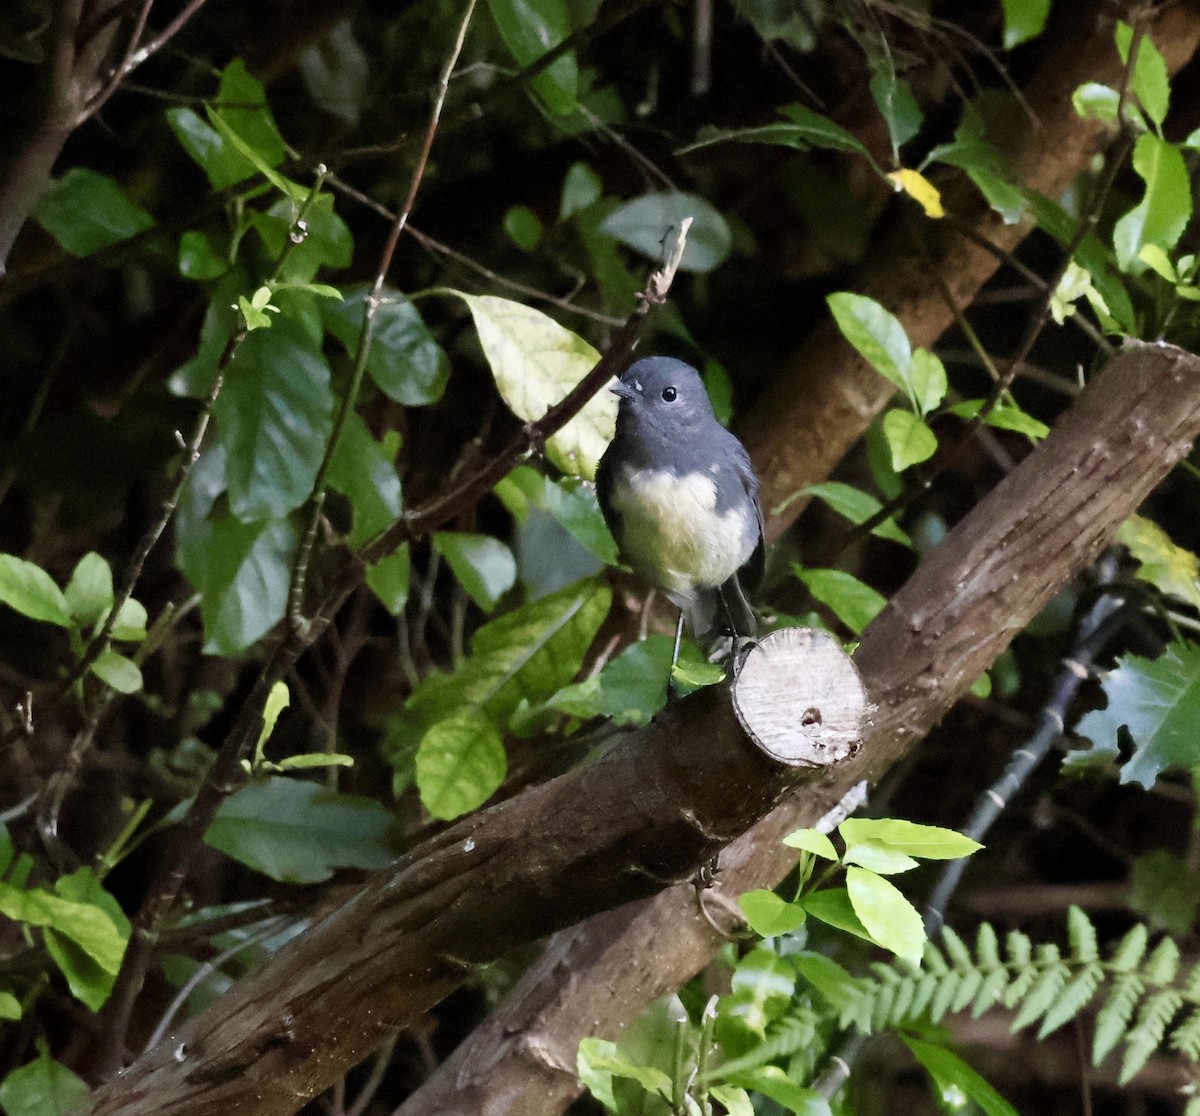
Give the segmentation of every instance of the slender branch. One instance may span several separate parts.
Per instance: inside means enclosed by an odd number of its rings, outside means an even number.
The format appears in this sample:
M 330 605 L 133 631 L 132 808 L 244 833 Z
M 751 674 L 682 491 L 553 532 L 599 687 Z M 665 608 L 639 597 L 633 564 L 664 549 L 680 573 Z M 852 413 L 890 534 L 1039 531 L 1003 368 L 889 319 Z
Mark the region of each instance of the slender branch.
M 308 571 L 325 500 L 328 472 L 350 416 L 356 406 L 373 340 L 375 318 L 382 303 L 383 286 L 400 238 L 406 227 L 428 164 L 448 90 L 450 78 L 459 59 L 474 12 L 477 0 L 468 0 L 451 52 L 439 76 L 435 97 L 421 152 L 413 172 L 405 202 L 394 220 L 380 257 L 371 293 L 365 301 L 364 316 L 357 343 L 353 372 L 315 479 L 311 517 L 294 568 L 288 596 L 289 623 L 296 629 L 305 623 L 302 613 Z
M 190 0 L 159 34 L 141 46 L 136 46 L 145 28 L 153 0 L 145 0 L 140 12 L 125 55 L 106 80 L 103 86 L 90 98 L 77 117 L 76 125 L 81 124 L 96 114 L 107 102 L 131 72 L 164 47 L 190 20 L 207 0 Z
M 969 818 L 960 831 L 980 842 L 1053 746 L 1063 736 L 1066 715 L 1083 681 L 1089 677 L 1096 657 L 1112 635 L 1112 626 L 1106 623 L 1118 607 L 1118 601 L 1107 592 L 1098 598 L 1079 626 L 1074 648 L 1064 659 L 1049 698 L 1042 708 L 1036 730 L 1014 750 L 1002 774 L 979 795 Z M 945 912 L 967 866 L 966 860 L 947 862 L 926 904 L 924 918 L 927 933 L 932 936 L 940 931 L 944 923 Z M 1101 564 L 1098 581 L 1101 586 L 1111 582 L 1116 572 L 1116 560 L 1110 556 Z

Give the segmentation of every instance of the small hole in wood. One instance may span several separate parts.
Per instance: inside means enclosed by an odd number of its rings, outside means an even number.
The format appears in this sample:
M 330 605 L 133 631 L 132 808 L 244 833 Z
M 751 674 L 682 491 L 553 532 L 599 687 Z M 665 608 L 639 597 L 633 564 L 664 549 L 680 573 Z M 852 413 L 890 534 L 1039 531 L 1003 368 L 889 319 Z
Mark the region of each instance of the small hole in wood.
M 822 722 L 822 715 L 820 709 L 815 707 L 809 707 L 801 715 L 800 721 L 803 726 L 820 725 Z

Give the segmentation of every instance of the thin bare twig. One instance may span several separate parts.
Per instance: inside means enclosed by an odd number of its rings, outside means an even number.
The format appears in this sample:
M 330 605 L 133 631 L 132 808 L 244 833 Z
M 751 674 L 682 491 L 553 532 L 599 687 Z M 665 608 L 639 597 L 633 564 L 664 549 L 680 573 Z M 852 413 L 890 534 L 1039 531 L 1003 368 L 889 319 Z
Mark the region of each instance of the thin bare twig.
M 76 126 L 91 118 L 103 107 L 130 73 L 167 44 L 190 20 L 207 0 L 190 0 L 159 34 L 141 46 L 136 46 L 145 28 L 153 0 L 144 0 L 125 55 L 106 80 L 104 84 L 88 101 L 78 114 Z
M 353 371 L 315 479 L 310 520 L 296 560 L 288 596 L 288 621 L 297 630 L 306 623 L 302 614 L 308 571 L 325 500 L 328 471 L 350 416 L 356 405 L 373 340 L 375 319 L 381 304 L 383 286 L 400 238 L 406 227 L 427 167 L 448 91 L 450 78 L 459 59 L 474 12 L 476 0 L 468 0 L 453 47 L 439 76 L 435 97 L 419 158 L 413 172 L 407 196 L 393 223 L 381 253 L 371 292 L 365 301 L 363 321 L 357 342 Z

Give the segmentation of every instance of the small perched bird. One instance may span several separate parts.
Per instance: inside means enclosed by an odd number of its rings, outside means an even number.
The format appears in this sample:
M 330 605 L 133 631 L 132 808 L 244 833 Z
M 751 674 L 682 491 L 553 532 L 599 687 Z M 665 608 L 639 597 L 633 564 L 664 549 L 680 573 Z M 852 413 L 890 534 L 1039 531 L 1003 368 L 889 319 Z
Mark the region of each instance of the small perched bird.
M 763 520 L 758 498 L 759 484 L 743 444 L 717 421 L 699 373 L 683 361 L 666 357 L 647 357 L 630 366 L 611 390 L 620 397 L 615 437 L 601 458 L 596 479 L 600 507 L 623 558 L 642 578 L 663 589 L 681 611 L 674 647 L 677 660 L 684 613 L 699 640 L 723 628 L 736 637 L 754 635 L 755 621 L 737 578 L 763 539 Z

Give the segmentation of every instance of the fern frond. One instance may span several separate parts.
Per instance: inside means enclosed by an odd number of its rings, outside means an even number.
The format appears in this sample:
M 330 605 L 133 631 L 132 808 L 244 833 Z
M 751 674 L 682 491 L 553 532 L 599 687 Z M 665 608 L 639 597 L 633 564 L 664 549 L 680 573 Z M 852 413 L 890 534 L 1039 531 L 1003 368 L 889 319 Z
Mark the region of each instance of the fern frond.
M 1024 998 L 1017 1015 L 1011 1026 L 1014 1033 L 1037 1020 L 1048 1011 L 1071 975 L 1069 966 L 1062 960 L 1057 946 L 1052 943 L 1041 943 L 1037 949 L 1037 963 L 1040 970 Z
M 1096 961 L 1098 957 L 1097 933 L 1093 924 L 1084 911 L 1075 904 L 1071 904 L 1068 913 L 1068 938 L 1072 959 L 1086 964 Z
M 1182 996 L 1178 990 L 1168 988 L 1157 991 L 1143 1002 L 1134 1027 L 1126 1036 L 1127 1043 L 1118 1080 L 1120 1085 L 1124 1085 L 1142 1069 L 1150 1055 L 1162 1043 L 1168 1024 L 1182 1004 Z
M 1128 970 L 1117 975 L 1108 998 L 1096 1017 L 1092 1057 L 1093 1065 L 1099 1065 L 1127 1031 L 1135 1009 L 1145 990 L 1145 984 L 1139 975 Z
M 1046 1013 L 1038 1032 L 1038 1038 L 1042 1039 L 1067 1022 L 1077 1017 L 1094 997 L 1103 981 L 1105 974 L 1102 965 L 1093 960 L 1084 965 L 1066 985 Z
M 766 1039 L 745 1053 L 721 1063 L 721 1074 L 726 1077 L 758 1068 L 780 1058 L 787 1057 L 813 1044 L 817 1034 L 818 1015 L 810 1009 L 799 1009 L 775 1024 Z
M 1192 1004 L 1187 1009 L 1182 1021 L 1172 1028 L 1169 1044 L 1172 1049 L 1195 1061 L 1200 1059 L 1200 1005 Z M 1184 993 L 1185 999 L 1187 995 L 1186 989 Z
M 1173 983 L 1178 972 L 1180 954 L 1178 947 L 1172 938 L 1164 937 L 1153 950 L 1143 966 L 1143 976 L 1149 984 L 1161 987 Z
M 1109 968 L 1115 972 L 1128 972 L 1133 970 L 1140 962 L 1145 952 L 1148 941 L 1148 929 L 1145 924 L 1138 923 L 1126 934 L 1117 945 L 1109 962 Z

